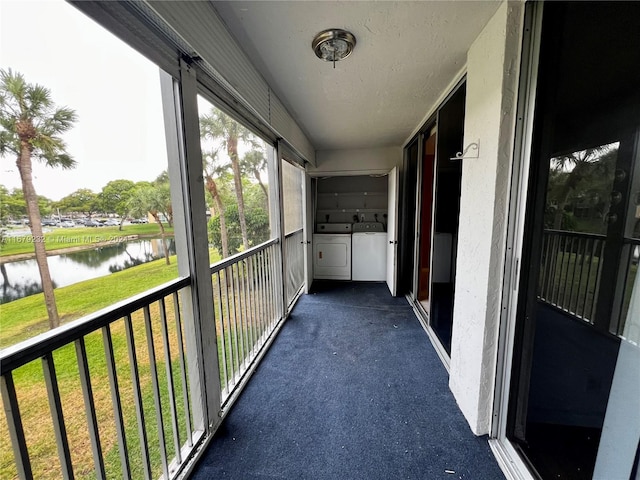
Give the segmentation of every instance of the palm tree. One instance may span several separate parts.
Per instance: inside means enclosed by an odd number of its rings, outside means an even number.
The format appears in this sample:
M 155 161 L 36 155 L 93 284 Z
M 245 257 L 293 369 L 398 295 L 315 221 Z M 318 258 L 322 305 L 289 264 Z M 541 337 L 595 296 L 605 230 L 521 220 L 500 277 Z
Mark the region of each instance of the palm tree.
M 238 142 L 241 141 L 253 145 L 257 144 L 255 135 L 246 128 L 218 109 L 212 108 L 211 113 L 200 117 L 200 124 L 201 138 L 216 141 L 221 141 L 230 159 L 234 178 L 234 184 L 238 207 L 239 218 L 244 248 L 248 250 L 249 246 L 245 214 L 245 209 L 242 185 L 242 178 L 238 148 Z
M 52 101 L 49 89 L 39 85 L 27 83 L 23 75 L 8 70 L 0 69 L 0 156 L 11 154 L 17 155 L 16 164 L 20 174 L 30 228 L 33 237 L 36 260 L 40 274 L 50 328 L 56 328 L 60 323 L 55 300 L 54 289 L 47 261 L 37 194 L 32 179 L 32 159 L 43 161 L 49 166 L 67 169 L 75 167 L 75 161 L 66 151 L 66 144 L 59 135 L 71 128 L 77 117 L 74 110 L 67 108 L 57 108 Z
M 203 153 L 203 170 L 206 188 L 215 203 L 215 209 L 217 210 L 220 220 L 220 227 L 222 250 L 222 257 L 226 259 L 229 255 L 228 242 L 228 234 L 226 224 L 226 210 L 215 177 L 218 177 L 227 167 L 218 164 L 217 160 L 218 150 L 212 150 L 211 152 Z
M 158 192 L 162 192 L 161 201 L 159 205 L 162 207 L 160 212 L 165 218 L 169 227 L 173 227 L 173 211 L 170 196 L 170 182 L 168 172 L 169 171 L 165 170 L 153 181 L 153 185 L 159 188 Z
M 242 170 L 248 174 L 253 175 L 254 178 L 258 183 L 265 196 L 266 201 L 267 211 L 269 207 L 269 197 L 267 189 L 262 180 L 262 173 L 267 169 L 267 160 L 263 150 L 261 149 L 253 149 L 244 155 L 241 161 Z

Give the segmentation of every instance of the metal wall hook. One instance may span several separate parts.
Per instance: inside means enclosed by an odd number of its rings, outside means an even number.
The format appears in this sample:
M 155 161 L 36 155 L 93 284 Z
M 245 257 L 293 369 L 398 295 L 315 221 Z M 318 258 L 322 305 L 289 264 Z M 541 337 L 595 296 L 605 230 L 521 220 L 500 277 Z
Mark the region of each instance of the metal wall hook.
M 455 156 L 450 158 L 450 160 L 459 160 L 475 158 L 479 158 L 479 144 L 480 142 L 479 139 L 474 143 L 470 143 L 462 152 L 458 152 Z M 476 153 L 469 155 L 467 154 L 471 150 Z

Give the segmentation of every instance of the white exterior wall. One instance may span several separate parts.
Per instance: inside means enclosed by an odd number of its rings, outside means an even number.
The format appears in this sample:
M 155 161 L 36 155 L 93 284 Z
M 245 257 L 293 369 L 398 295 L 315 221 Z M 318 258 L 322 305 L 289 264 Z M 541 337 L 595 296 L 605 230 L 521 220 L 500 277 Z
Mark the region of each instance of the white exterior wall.
M 401 164 L 403 151 L 401 146 L 396 147 L 386 147 L 371 149 L 332 150 L 316 151 L 316 159 L 317 167 L 308 166 L 307 171 L 311 176 L 340 175 L 381 174 L 386 174 L 395 166 Z
M 519 68 L 524 8 L 521 2 L 504 2 L 469 49 L 467 60 L 467 81 L 464 146 L 479 140 L 479 158 L 463 160 L 461 203 L 450 374 L 450 387 L 473 432 L 478 435 L 487 434 L 490 427 L 496 368 L 496 361 L 507 224 L 507 211 L 515 129 L 516 99 Z

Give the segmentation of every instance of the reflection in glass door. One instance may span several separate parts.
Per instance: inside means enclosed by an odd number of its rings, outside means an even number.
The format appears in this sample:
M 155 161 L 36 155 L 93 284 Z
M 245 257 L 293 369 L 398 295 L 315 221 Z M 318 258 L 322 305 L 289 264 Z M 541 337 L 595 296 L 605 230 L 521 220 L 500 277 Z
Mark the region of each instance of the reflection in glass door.
M 610 207 L 612 201 L 621 201 L 621 194 L 612 195 L 617 160 L 620 142 L 615 142 L 557 156 L 550 158 L 546 195 L 541 267 L 538 289 L 538 296 L 540 300 L 591 323 L 595 323 L 597 306 L 609 300 L 596 297 L 595 292 L 606 293 L 598 288 L 604 265 L 604 248 L 606 243 L 608 226 L 606 219 L 611 218 Z
M 419 138 L 415 138 L 405 150 L 404 162 L 401 176 L 399 197 L 401 202 L 399 210 L 398 223 L 399 234 L 398 243 L 398 262 L 397 295 L 410 294 L 413 299 L 414 283 L 415 255 L 416 221 L 415 215 L 416 211 L 417 182 L 419 166 Z
M 427 313 L 430 307 L 430 296 L 431 284 L 430 280 L 432 228 L 434 173 L 436 150 L 436 132 L 434 128 L 429 137 L 425 137 L 423 150 L 422 167 L 420 217 L 419 221 L 418 280 L 417 299 Z
M 460 205 L 462 169 L 462 161 L 450 159 L 463 150 L 464 122 L 466 91 L 466 83 L 463 82 L 451 95 L 438 111 L 438 123 L 437 156 L 435 172 L 434 217 L 434 229 L 432 255 L 431 292 L 429 323 L 446 353 L 450 356 L 451 350 L 455 296 L 455 286 Z
M 544 5 L 538 86 L 531 158 L 530 187 L 525 234 L 509 413 L 508 434 L 534 472 L 542 479 L 630 479 L 636 476 L 640 430 L 640 378 L 636 359 L 640 359 L 640 285 L 636 282 L 640 241 L 640 91 L 640 4 L 583 3 L 559 2 Z

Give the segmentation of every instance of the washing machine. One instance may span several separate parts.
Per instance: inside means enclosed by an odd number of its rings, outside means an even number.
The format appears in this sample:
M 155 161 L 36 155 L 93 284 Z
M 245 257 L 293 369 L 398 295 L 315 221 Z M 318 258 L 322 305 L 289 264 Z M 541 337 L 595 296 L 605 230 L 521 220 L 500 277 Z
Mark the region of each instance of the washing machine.
M 387 241 L 387 234 L 382 223 L 378 222 L 361 222 L 353 224 L 352 243 L 352 280 L 359 281 L 382 281 L 386 280 L 386 265 Z
M 351 223 L 323 223 L 316 226 L 317 233 L 313 235 L 314 273 L 314 279 L 351 280 L 351 258 L 352 254 L 351 227 Z

